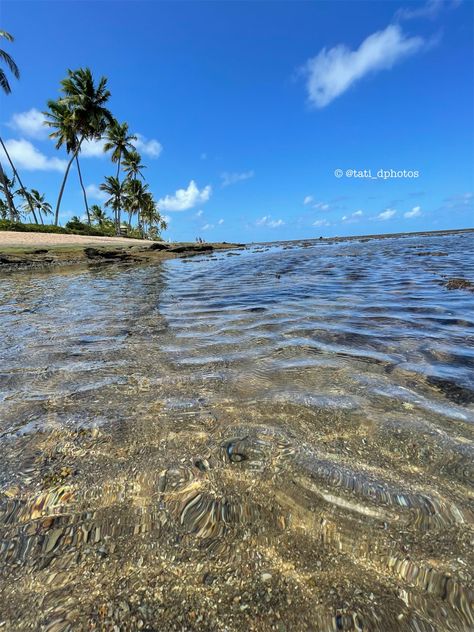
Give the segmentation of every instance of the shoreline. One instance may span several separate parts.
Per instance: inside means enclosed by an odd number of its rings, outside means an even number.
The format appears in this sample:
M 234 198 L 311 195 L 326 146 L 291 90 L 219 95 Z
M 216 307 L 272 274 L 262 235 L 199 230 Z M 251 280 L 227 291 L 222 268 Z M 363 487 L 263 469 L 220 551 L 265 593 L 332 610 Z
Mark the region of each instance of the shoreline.
M 111 264 L 116 263 L 136 264 L 181 257 L 187 257 L 222 250 L 244 249 L 249 246 L 266 246 L 278 244 L 284 247 L 299 244 L 304 248 L 316 243 L 327 244 L 349 241 L 366 241 L 380 239 L 437 236 L 456 234 L 469 234 L 474 232 L 474 228 L 433 231 L 427 231 L 317 238 L 306 238 L 294 240 L 282 240 L 271 242 L 251 242 L 247 244 L 221 242 L 211 243 L 150 241 L 119 237 L 104 237 L 45 233 L 0 231 L 0 272 L 28 271 L 70 266 Z
M 280 240 L 277 242 L 251 242 L 247 245 L 267 245 L 276 243 L 283 244 L 292 244 L 299 243 L 304 244 L 312 242 L 331 243 L 336 243 L 346 241 L 366 241 L 378 239 L 383 239 L 420 236 L 440 236 L 452 234 L 474 233 L 474 228 L 464 228 L 462 229 L 450 229 L 431 231 L 419 231 L 391 233 L 355 235 L 328 237 L 320 237 L 304 238 L 292 240 Z
M 97 265 L 116 263 L 136 264 L 179 257 L 185 257 L 213 252 L 218 250 L 239 249 L 243 248 L 244 244 L 220 242 L 211 243 L 176 242 L 172 243 L 115 237 L 87 237 L 79 235 L 65 235 L 50 233 L 21 233 L 0 231 L 0 273 L 92 264 Z

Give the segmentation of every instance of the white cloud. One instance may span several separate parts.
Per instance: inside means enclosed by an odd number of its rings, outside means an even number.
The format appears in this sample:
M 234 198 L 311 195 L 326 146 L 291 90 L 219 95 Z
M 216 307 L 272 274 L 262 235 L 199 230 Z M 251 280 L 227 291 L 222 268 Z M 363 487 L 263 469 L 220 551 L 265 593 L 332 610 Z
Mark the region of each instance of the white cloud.
M 317 227 L 321 227 L 330 226 L 330 223 L 325 219 L 321 219 L 319 220 L 315 220 L 317 221 L 313 222 L 313 226 Z
M 203 216 L 204 212 L 203 210 L 199 210 L 195 215 L 197 218 L 198 216 L 198 218 Z
M 199 190 L 194 180 L 191 180 L 187 189 L 178 189 L 174 195 L 168 195 L 158 201 L 159 208 L 165 211 L 183 211 L 194 207 L 199 203 L 203 203 L 209 200 L 212 192 L 212 188 L 209 184 L 201 190 Z
M 421 212 L 421 208 L 420 206 L 416 206 L 410 211 L 405 212 L 404 215 L 405 218 L 411 218 L 415 217 L 420 216 Z
M 162 219 L 168 224 L 170 224 L 172 220 L 171 216 L 164 214 L 166 215 L 162 215 Z
M 24 139 L 14 140 L 16 139 L 10 139 L 5 141 L 5 145 L 10 156 L 13 162 L 18 169 L 22 169 L 36 171 L 58 171 L 63 172 L 67 165 L 67 161 L 56 157 L 48 157 L 39 151 L 31 142 Z M 2 160 L 7 160 L 2 147 L 0 153 Z
M 137 138 L 133 143 L 137 150 L 142 153 L 149 157 L 153 158 L 157 158 L 161 153 L 163 149 L 162 145 L 157 140 L 153 139 L 148 140 L 143 135 L 139 133 L 134 133 Z
M 455 195 L 449 197 L 444 200 L 444 206 L 447 208 L 456 208 L 464 206 L 471 206 L 473 199 L 473 192 L 466 192 L 466 193 Z
M 381 220 L 386 220 L 390 219 L 396 214 L 396 210 L 392 209 L 387 209 L 381 213 L 375 218 Z
M 221 174 L 222 184 L 222 188 L 236 183 L 240 181 L 246 180 L 254 177 L 254 171 L 250 169 L 250 171 L 238 173 L 236 172 L 233 173 L 225 172 Z
M 87 194 L 90 198 L 104 202 L 110 197 L 95 184 L 90 184 L 85 187 L 86 192 Z
M 17 130 L 26 136 L 38 139 L 46 138 L 49 132 L 47 127 L 44 125 L 45 119 L 44 114 L 35 108 L 32 108 L 25 112 L 18 113 L 13 115 L 11 120 L 8 126 Z
M 419 18 L 427 18 L 432 19 L 436 18 L 441 11 L 445 8 L 455 8 L 461 4 L 460 0 L 428 0 L 423 6 L 412 9 L 403 8 L 398 10 L 395 17 L 401 20 L 406 19 L 404 20 Z
M 105 140 L 101 139 L 99 140 L 84 140 L 81 145 L 81 157 L 104 157 L 105 155 L 104 150 Z
M 313 196 L 309 195 L 305 196 L 303 203 L 305 205 L 311 204 L 314 200 Z
M 266 215 L 256 221 L 256 225 L 261 226 L 266 226 L 274 228 L 280 227 L 284 225 L 285 223 L 282 219 L 274 220 L 271 217 L 271 215 Z
M 219 219 L 217 223 L 220 225 L 222 225 L 224 223 L 224 219 Z
M 318 202 L 313 205 L 313 208 L 324 211 L 329 210 L 330 206 L 328 203 L 320 202 Z
M 202 228 L 202 230 L 208 230 L 214 228 L 214 225 L 212 224 L 205 224 Z
M 140 153 L 152 158 L 157 158 L 163 150 L 162 145 L 155 139 L 147 140 L 141 133 L 135 133 L 137 140 L 132 143 Z M 84 157 L 88 157 L 99 158 L 107 155 L 104 151 L 105 139 L 100 139 L 98 140 L 84 140 L 81 146 L 81 155 Z
M 361 210 L 357 210 L 359 211 L 354 212 L 350 215 L 345 215 L 341 218 L 343 222 L 344 221 L 350 222 L 354 222 L 358 221 L 359 218 L 363 216 L 363 211 Z
M 318 55 L 308 60 L 302 70 L 307 79 L 306 84 L 309 100 L 314 107 L 323 108 L 336 98 L 345 92 L 348 88 L 367 74 L 390 68 L 402 59 L 419 51 L 425 43 L 421 37 L 406 37 L 398 25 L 390 25 L 384 30 L 373 33 L 364 40 L 357 50 L 352 51 L 342 44 L 328 50 L 324 48 Z

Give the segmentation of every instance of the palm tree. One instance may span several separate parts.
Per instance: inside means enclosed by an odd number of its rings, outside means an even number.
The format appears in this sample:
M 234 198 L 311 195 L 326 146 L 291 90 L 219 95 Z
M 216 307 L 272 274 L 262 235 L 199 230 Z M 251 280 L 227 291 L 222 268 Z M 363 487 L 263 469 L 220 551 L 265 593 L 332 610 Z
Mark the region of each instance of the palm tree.
M 13 183 L 6 175 L 0 162 L 0 191 L 4 194 L 6 199 L 10 217 L 10 221 L 16 221 L 19 216 L 13 200 L 12 190 Z
M 138 218 L 138 224 L 140 224 L 140 209 L 144 206 L 146 198 L 145 197 L 147 193 L 147 185 L 136 179 L 131 180 L 127 178 L 124 183 L 123 187 L 124 195 L 124 207 L 128 212 L 129 216 L 128 221 L 129 226 L 131 229 L 131 220 L 133 215 L 137 214 Z
M 20 76 L 20 74 L 18 67 L 12 57 L 4 50 L 0 49 L 0 58 L 7 66 L 10 71 L 17 80 Z M 0 68 L 0 85 L 3 90 L 7 94 L 11 94 L 11 88 L 7 77 L 4 70 Z M 11 34 L 5 31 L 0 30 L 0 38 L 4 38 L 9 42 L 13 42 L 14 38 Z
M 117 163 L 117 171 L 116 178 L 119 179 L 120 169 L 122 157 L 127 158 L 129 153 L 135 149 L 132 141 L 136 140 L 136 136 L 129 134 L 129 128 L 127 123 L 120 124 L 115 118 L 107 128 L 105 136 L 104 152 L 112 151 L 111 159 L 113 163 Z
M 167 224 L 165 220 L 160 215 L 157 204 L 150 192 L 146 192 L 143 197 L 143 206 L 141 211 L 143 222 L 143 231 L 149 234 L 149 237 L 153 232 L 159 234 L 162 230 L 166 230 Z M 148 229 L 146 228 L 148 224 Z
M 10 219 L 13 221 L 15 217 L 19 216 L 14 205 L 12 194 L 7 184 L 8 180 L 4 172 L 2 165 L 0 163 L 0 181 L 8 204 L 10 215 Z M 18 67 L 12 57 L 4 50 L 0 48 L 0 58 L 7 66 L 16 79 L 19 79 L 20 75 Z M 0 68 L 0 86 L 6 94 L 11 94 L 11 88 L 6 74 L 4 70 Z M 12 168 L 14 175 L 18 178 L 21 188 L 25 190 L 7 149 L 2 139 L 0 137 L 0 143 Z M 9 42 L 13 42 L 14 38 L 10 33 L 0 30 L 0 38 L 4 38 Z
M 123 163 L 123 168 L 128 178 L 136 180 L 139 175 L 143 180 L 144 178 L 142 171 L 145 167 L 141 162 L 141 157 L 139 153 L 134 149 L 124 156 Z
M 109 219 L 104 211 L 98 204 L 93 204 L 90 209 L 92 221 L 102 228 L 105 224 Z
M 55 214 L 55 225 L 58 224 L 60 205 L 69 171 L 72 163 L 78 156 L 82 143 L 85 139 L 94 140 L 100 139 L 107 126 L 114 118 L 105 106 L 111 94 L 107 88 L 107 79 L 102 76 L 96 87 L 92 73 L 89 68 L 81 69 L 74 71 L 68 70 L 68 76 L 61 83 L 62 95 L 58 101 L 48 101 L 49 111 L 44 114 L 50 119 L 45 122 L 49 126 L 57 130 L 49 135 L 57 140 L 56 148 L 60 148 L 65 143 L 67 152 L 73 154 L 67 166 L 59 194 Z M 79 174 L 85 200 L 87 213 L 87 197 L 78 165 Z M 88 218 L 90 223 L 89 213 Z
M 101 184 L 99 188 L 110 196 L 104 205 L 113 209 L 115 218 L 116 234 L 119 234 L 120 220 L 120 211 L 122 203 L 122 185 L 117 177 L 110 176 L 105 177 L 106 182 Z
M 0 197 L 0 219 L 2 220 L 6 220 L 8 216 L 9 212 L 9 208 L 7 203 L 2 199 Z
M 56 206 L 54 224 L 58 226 L 60 204 L 71 165 L 80 149 L 80 143 L 77 138 L 76 131 L 72 109 L 67 104 L 60 100 L 56 101 L 52 100 L 48 102 L 49 111 L 44 113 L 48 119 L 44 123 L 55 130 L 49 134 L 50 138 L 56 139 L 56 149 L 60 149 L 64 144 L 67 154 L 73 154 L 68 163 L 65 171 Z
M 127 158 L 130 151 L 134 150 L 133 140 L 136 140 L 136 136 L 129 134 L 129 128 L 127 123 L 120 124 L 115 118 L 112 123 L 107 128 L 105 136 L 104 152 L 112 151 L 111 158 L 113 163 L 117 163 L 117 172 L 116 176 L 117 180 L 120 180 L 120 170 L 122 157 Z M 120 223 L 120 210 L 119 208 L 116 220 L 118 223 L 116 229 L 119 233 Z
M 0 164 L 0 182 L 6 198 L 11 221 L 16 213 L 16 211 L 12 197 L 2 165 Z M 0 58 L 7 66 L 16 79 L 19 79 L 20 74 L 17 66 L 13 59 L 7 52 L 0 48 Z M 0 86 L 6 94 L 11 94 L 11 88 L 7 76 L 2 68 L 0 68 Z M 9 42 L 13 42 L 14 38 L 10 33 L 0 30 L 0 38 L 4 38 Z
M 40 194 L 38 190 L 32 189 L 28 194 L 30 199 L 33 206 L 38 212 L 40 220 L 42 225 L 44 225 L 43 216 L 52 215 L 52 208 L 50 203 L 45 200 L 45 194 Z M 35 221 L 37 222 L 35 217 Z
M 32 198 L 32 193 L 25 190 L 19 190 L 15 193 L 21 195 L 24 201 L 22 205 L 22 210 L 27 214 L 31 212 L 33 216 L 34 223 L 38 225 L 38 220 L 35 212 L 33 203 Z

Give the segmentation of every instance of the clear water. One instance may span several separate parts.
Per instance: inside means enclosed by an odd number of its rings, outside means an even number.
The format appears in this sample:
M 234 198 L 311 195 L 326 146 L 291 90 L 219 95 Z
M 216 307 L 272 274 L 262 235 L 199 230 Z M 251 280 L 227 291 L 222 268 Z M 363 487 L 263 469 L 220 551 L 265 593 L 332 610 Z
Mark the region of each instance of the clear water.
M 350 242 L 277 245 L 135 267 L 101 267 L 62 272 L 10 274 L 0 280 L 0 630 L 149 630 L 259 631 L 412 630 L 417 632 L 474 630 L 473 579 L 474 292 L 446 289 L 444 282 L 454 276 L 474 280 L 473 235 Z

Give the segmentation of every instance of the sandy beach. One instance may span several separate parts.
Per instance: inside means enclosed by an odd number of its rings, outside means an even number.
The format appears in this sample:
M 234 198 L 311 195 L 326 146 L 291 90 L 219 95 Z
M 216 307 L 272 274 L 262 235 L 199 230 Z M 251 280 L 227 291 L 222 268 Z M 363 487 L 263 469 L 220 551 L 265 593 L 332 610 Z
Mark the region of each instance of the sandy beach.
M 131 238 L 115 237 L 89 236 L 34 232 L 26 232 L 0 231 L 0 249 L 7 248 L 19 248 L 65 246 L 73 245 L 84 246 L 110 245 L 111 246 L 125 246 L 138 245 L 143 246 L 150 245 L 154 242 Z

